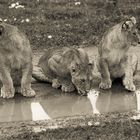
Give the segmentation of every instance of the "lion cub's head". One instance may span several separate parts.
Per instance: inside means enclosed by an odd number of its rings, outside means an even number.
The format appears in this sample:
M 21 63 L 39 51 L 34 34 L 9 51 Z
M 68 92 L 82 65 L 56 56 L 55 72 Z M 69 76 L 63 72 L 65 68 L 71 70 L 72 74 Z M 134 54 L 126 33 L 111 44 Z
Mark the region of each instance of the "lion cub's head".
M 134 17 L 129 18 L 131 19 L 127 19 L 124 23 L 123 21 L 122 27 L 122 31 L 125 35 L 127 38 L 127 42 L 128 40 L 130 44 L 135 46 L 136 45 L 139 43 L 140 43 L 140 37 L 138 31 L 138 29 L 136 27 L 136 18 Z
M 74 60 L 71 62 L 70 67 L 70 71 L 72 79 L 73 84 L 74 84 L 77 89 L 79 94 L 84 95 L 88 94 L 86 93 L 90 90 L 91 84 L 92 70 L 92 66 L 93 65 L 89 64 L 89 60 L 87 55 L 86 52 L 85 53 L 83 49 L 79 49 L 78 48 L 77 53 Z

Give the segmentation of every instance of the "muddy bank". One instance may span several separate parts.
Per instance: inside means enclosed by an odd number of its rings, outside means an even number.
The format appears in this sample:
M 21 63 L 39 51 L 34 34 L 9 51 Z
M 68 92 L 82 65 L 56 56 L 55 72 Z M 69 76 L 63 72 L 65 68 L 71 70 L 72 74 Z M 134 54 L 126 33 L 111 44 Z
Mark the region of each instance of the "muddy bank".
M 16 123 L 17 122 L 9 123 L 0 123 L 0 136 L 1 134 L 0 140 L 53 140 L 95 140 L 99 139 L 104 140 L 114 140 L 119 139 L 124 140 L 128 139 L 139 140 L 140 138 L 140 121 L 136 121 L 130 118 L 137 113 L 134 112 L 128 113 L 121 113 L 105 114 L 98 116 L 79 116 L 63 118 L 58 119 L 54 120 L 35 122 L 31 122 L 31 121 Z

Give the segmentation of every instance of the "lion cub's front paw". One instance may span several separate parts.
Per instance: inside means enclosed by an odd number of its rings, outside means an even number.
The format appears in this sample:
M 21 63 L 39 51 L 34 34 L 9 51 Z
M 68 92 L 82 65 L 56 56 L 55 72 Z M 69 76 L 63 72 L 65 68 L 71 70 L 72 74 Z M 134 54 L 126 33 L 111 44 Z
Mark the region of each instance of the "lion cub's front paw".
M 21 94 L 26 97 L 34 97 L 36 95 L 35 91 L 31 88 L 29 89 L 21 89 Z
M 8 90 L 3 87 L 1 89 L 1 97 L 4 98 L 13 98 L 15 93 L 14 89 L 12 90 L 13 89 L 9 90 Z
M 99 86 L 99 88 L 103 89 L 107 89 L 111 88 L 112 84 L 111 80 L 104 80 L 106 81 L 102 81 Z
M 73 85 L 65 86 L 67 85 L 62 85 L 61 90 L 64 92 L 71 92 L 75 90 L 75 87 Z
M 58 80 L 59 79 L 53 79 L 52 82 L 52 87 L 55 88 L 59 88 L 61 86 Z
M 132 80 L 125 78 L 123 81 L 123 85 L 126 87 L 124 88 L 130 91 L 135 91 L 136 89 L 136 88 Z

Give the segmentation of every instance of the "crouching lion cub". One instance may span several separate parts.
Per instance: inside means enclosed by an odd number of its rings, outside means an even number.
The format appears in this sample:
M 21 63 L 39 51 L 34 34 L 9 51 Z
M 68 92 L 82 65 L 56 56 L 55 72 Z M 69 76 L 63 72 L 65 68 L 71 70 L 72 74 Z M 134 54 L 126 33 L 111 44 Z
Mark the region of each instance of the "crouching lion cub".
M 118 24 L 114 26 L 108 31 L 105 34 L 102 39 L 101 44 L 98 50 L 99 50 L 100 60 L 101 84 L 98 86 L 103 89 L 107 89 L 111 88 L 113 78 L 123 78 L 123 84 L 127 90 L 131 91 L 135 91 L 136 90 L 135 86 L 133 82 L 133 75 L 134 75 L 137 68 L 138 61 L 137 56 L 133 53 L 129 51 L 128 51 L 130 47 L 131 46 L 135 45 L 140 42 L 140 38 L 138 32 L 136 28 L 136 21 L 135 17 L 131 17 L 133 18 L 128 19 L 125 21 Z
M 28 97 L 35 96 L 35 92 L 34 91 L 31 87 L 32 67 L 32 53 L 29 42 L 25 35 L 20 31 L 19 31 L 17 27 L 4 23 L 1 20 L 0 23 L 0 80 L 2 81 L 1 96 L 1 97 L 6 98 L 10 98 L 14 97 L 15 92 L 19 92 L 24 96 Z
M 68 48 L 64 47 L 66 48 L 62 48 L 55 50 L 49 50 L 40 58 L 39 63 L 38 65 L 41 71 L 39 73 L 34 71 L 33 73 L 33 77 L 38 80 L 43 81 L 47 81 L 51 83 L 52 83 L 52 87 L 57 88 L 58 88 L 61 86 L 62 91 L 65 92 L 71 92 L 75 90 L 75 88 L 77 89 L 79 94 L 82 95 L 86 95 L 87 93 L 90 89 L 90 78 L 92 78 L 92 67 L 90 63 L 89 65 L 89 60 L 87 55 L 85 51 L 82 49 L 77 49 L 71 48 L 73 49 Z

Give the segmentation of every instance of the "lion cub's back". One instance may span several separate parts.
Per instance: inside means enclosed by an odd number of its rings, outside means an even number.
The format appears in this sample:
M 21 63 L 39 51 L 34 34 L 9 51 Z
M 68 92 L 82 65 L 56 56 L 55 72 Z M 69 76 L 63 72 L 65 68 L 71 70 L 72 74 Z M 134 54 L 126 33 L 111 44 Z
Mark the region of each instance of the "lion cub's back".
M 57 55 L 62 56 L 62 55 L 65 51 L 69 49 L 70 48 L 64 47 L 66 48 L 59 48 L 55 49 L 53 48 L 47 49 L 41 57 L 38 64 L 41 68 L 43 68 L 48 65 L 48 63 L 49 59 L 55 55 Z

